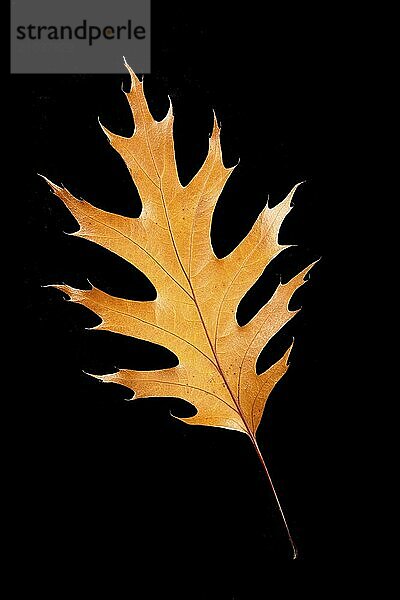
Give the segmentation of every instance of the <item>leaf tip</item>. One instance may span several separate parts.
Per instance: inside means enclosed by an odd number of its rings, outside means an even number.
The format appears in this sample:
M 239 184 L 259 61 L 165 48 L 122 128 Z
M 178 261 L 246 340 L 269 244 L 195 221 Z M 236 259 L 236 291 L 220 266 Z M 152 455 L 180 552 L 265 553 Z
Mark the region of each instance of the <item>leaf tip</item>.
M 71 301 L 71 293 L 76 290 L 67 285 L 62 283 L 63 284 L 51 284 L 43 285 L 40 287 L 47 288 L 51 288 L 56 289 L 62 292 L 68 296 L 68 298 L 64 298 L 65 301 Z
M 77 231 L 73 232 L 68 232 L 63 230 L 62 233 L 64 235 L 68 236 L 72 236 L 79 237 L 79 233 L 81 230 L 81 228 L 80 227 Z
M 293 207 L 294 205 L 293 201 L 295 193 L 299 187 L 308 182 L 306 180 L 302 180 L 293 186 L 292 190 L 290 191 L 288 196 L 290 203 L 290 207 Z
M 53 193 L 62 192 L 63 188 L 59 186 L 53 182 L 45 176 L 39 173 L 37 173 L 38 176 L 45 180 L 45 181 L 49 186 L 53 192 Z
M 165 119 L 167 119 L 174 116 L 173 105 L 171 96 L 169 94 L 167 95 L 169 102 L 169 106 Z
M 134 391 L 132 396 L 127 398 L 124 398 L 122 399 L 126 402 L 130 402 L 136 399 L 136 391 L 135 393 Z
M 80 371 L 85 375 L 92 378 L 102 381 L 102 376 L 98 375 L 88 372 L 83 369 Z
M 102 382 L 103 383 L 107 383 L 109 382 L 108 378 L 116 373 L 110 374 L 103 374 L 103 375 L 91 373 L 92 372 L 88 372 L 82 369 L 82 373 L 88 376 L 89 377 L 96 379 Z
M 113 133 L 109 130 L 101 123 L 100 118 L 99 116 L 98 118 L 98 122 L 103 132 L 106 136 L 109 142 L 112 143 Z
M 83 328 L 87 331 L 98 331 L 104 329 L 104 320 L 102 319 L 99 324 L 89 327 L 88 327 Z
M 123 58 L 124 65 L 128 71 L 130 75 L 131 81 L 131 85 L 130 89 L 128 93 L 132 92 L 132 90 L 137 86 L 135 85 L 141 84 L 141 82 L 134 71 L 133 70 L 128 63 L 124 55 Z
M 41 284 L 40 287 L 43 288 L 48 288 L 52 287 L 52 288 L 56 287 L 57 284 Z
M 293 349 L 295 341 L 294 335 L 293 337 L 292 335 L 292 340 L 290 344 L 278 361 L 273 365 L 272 365 L 271 369 L 272 369 L 278 365 L 280 365 L 284 369 L 283 373 L 285 373 L 288 368 L 289 368 L 291 363 L 290 360 L 291 353 Z M 268 373 L 268 370 L 263 373 Z
M 303 270 L 304 274 L 304 277 L 306 277 L 310 272 L 312 268 L 316 265 L 322 260 L 322 256 L 315 260 L 308 266 Z M 305 279 L 305 282 L 309 280 L 310 278 L 310 276 L 309 275 L 307 279 Z
M 219 123 L 217 118 L 215 109 L 212 109 L 213 115 L 213 126 L 212 135 L 217 134 L 221 131 L 221 124 Z

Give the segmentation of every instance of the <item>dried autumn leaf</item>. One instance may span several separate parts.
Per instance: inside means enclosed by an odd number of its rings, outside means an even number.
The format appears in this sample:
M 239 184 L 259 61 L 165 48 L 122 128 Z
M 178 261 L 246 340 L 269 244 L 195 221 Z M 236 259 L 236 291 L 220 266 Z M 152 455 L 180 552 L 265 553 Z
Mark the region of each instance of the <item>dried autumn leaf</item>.
M 296 185 L 285 199 L 273 208 L 265 207 L 244 240 L 224 259 L 217 258 L 212 249 L 210 231 L 214 208 L 225 184 L 233 170 L 224 166 L 220 144 L 220 130 L 215 119 L 207 156 L 201 168 L 188 185 L 182 187 L 178 175 L 174 151 L 172 106 L 162 121 L 155 121 L 150 113 L 143 90 L 143 84 L 126 64 L 131 76 L 131 90 L 126 94 L 135 122 L 135 133 L 129 138 L 116 135 L 103 128 L 111 144 L 125 161 L 142 200 L 143 208 L 139 218 L 129 218 L 104 211 L 76 198 L 65 189 L 47 180 L 55 194 L 61 199 L 80 225 L 75 235 L 103 246 L 141 270 L 157 289 L 157 298 L 152 301 L 134 301 L 112 296 L 94 287 L 88 290 L 75 289 L 67 285 L 54 285 L 74 301 L 90 309 L 102 319 L 96 329 L 106 330 L 165 346 L 179 358 L 177 367 L 151 371 L 120 370 L 97 378 L 125 386 L 134 392 L 134 398 L 162 397 L 178 397 L 188 401 L 198 410 L 195 416 L 179 419 L 188 424 L 227 428 L 244 433 L 251 439 L 268 477 L 296 557 L 296 549 L 268 471 L 256 441 L 256 433 L 270 392 L 287 370 L 291 346 L 277 362 L 262 374 L 256 374 L 256 362 L 264 346 L 298 312 L 287 309 L 292 295 L 303 283 L 314 262 L 285 284 L 280 284 L 271 298 L 245 326 L 239 326 L 235 318 L 239 302 L 273 259 L 286 247 L 278 242 L 279 229 L 290 210 Z

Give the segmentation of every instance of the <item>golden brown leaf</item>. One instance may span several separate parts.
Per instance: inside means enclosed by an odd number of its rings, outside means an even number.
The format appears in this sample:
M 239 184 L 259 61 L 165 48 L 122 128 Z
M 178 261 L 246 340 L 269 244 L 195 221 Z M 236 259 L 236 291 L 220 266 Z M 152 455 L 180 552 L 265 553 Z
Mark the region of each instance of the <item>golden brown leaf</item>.
M 97 328 L 156 343 L 170 349 L 178 358 L 179 364 L 173 368 L 150 371 L 120 370 L 114 373 L 97 377 L 103 381 L 118 383 L 132 390 L 136 399 L 158 396 L 184 398 L 198 410 L 195 416 L 179 419 L 189 424 L 222 427 L 242 432 L 250 437 L 269 476 L 255 439 L 268 396 L 288 368 L 289 348 L 277 362 L 262 374 L 256 374 L 256 362 L 263 348 L 297 312 L 288 309 L 290 299 L 303 282 L 313 264 L 284 284 L 280 284 L 267 304 L 244 327 L 237 324 L 236 313 L 239 302 L 273 259 L 285 248 L 278 240 L 281 224 L 289 212 L 296 186 L 278 206 L 264 208 L 245 239 L 224 259 L 217 258 L 212 249 L 210 231 L 214 208 L 225 184 L 233 170 L 224 166 L 220 144 L 220 130 L 215 118 L 207 156 L 201 168 L 188 185 L 182 186 L 178 176 L 174 150 L 172 106 L 162 121 L 153 120 L 143 90 L 143 85 L 129 67 L 132 88 L 126 95 L 131 108 L 135 126 L 134 134 L 128 138 L 116 135 L 103 128 L 111 144 L 125 161 L 142 200 L 142 212 L 138 218 L 129 218 L 104 211 L 76 198 L 65 189 L 49 182 L 54 192 L 63 202 L 81 226 L 74 235 L 90 240 L 113 252 L 141 270 L 155 286 L 158 295 L 154 301 L 134 301 L 112 296 L 94 287 L 88 290 L 79 290 L 66 285 L 55 285 L 72 299 L 90 309 L 102 319 Z

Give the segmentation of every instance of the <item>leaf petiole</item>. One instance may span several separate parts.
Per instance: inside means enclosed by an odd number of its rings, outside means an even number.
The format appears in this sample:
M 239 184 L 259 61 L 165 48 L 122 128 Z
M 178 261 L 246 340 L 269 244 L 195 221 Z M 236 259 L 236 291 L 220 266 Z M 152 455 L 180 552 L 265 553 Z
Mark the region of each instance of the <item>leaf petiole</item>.
M 264 459 L 261 452 L 255 437 L 253 435 L 249 435 L 254 448 L 261 463 L 268 480 L 271 488 L 278 508 L 284 524 L 293 553 L 293 559 L 296 559 L 298 556 L 298 551 L 291 534 L 286 518 L 273 483 Z

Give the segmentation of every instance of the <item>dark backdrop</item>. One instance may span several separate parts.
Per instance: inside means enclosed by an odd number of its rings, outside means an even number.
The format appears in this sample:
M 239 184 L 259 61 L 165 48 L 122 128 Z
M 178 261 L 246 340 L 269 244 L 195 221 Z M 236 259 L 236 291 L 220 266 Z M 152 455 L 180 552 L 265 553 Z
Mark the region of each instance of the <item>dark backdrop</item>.
M 73 219 L 36 174 L 40 172 L 101 208 L 137 217 L 140 201 L 124 166 L 99 129 L 97 116 L 110 130 L 127 135 L 133 128 L 120 85 L 128 86 L 128 76 L 13 76 L 17 147 L 25 150 L 19 160 L 17 218 L 23 221 L 23 350 L 20 357 L 22 394 L 18 406 L 21 424 L 23 501 L 30 551 L 36 552 L 47 566 L 74 569 L 92 559 L 106 563 L 117 556 L 126 558 L 137 576 L 139 557 L 155 570 L 164 563 L 172 564 L 174 571 L 202 572 L 203 582 L 214 570 L 225 584 L 226 598 L 238 593 L 247 577 L 260 587 L 276 561 L 290 561 L 290 547 L 266 480 L 249 441 L 238 433 L 212 428 L 190 427 L 170 417 L 169 412 L 192 415 L 191 408 L 181 400 L 155 399 L 126 403 L 127 389 L 102 384 L 86 376 L 83 371 L 105 373 L 117 367 L 154 368 L 175 364 L 170 354 L 151 345 L 109 333 L 84 330 L 97 322 L 97 317 L 84 308 L 64 302 L 60 292 L 40 286 L 58 281 L 85 288 L 88 280 L 109 293 L 135 299 L 151 298 L 152 291 L 142 275 L 113 255 L 85 241 L 63 235 L 77 228 Z M 189 180 L 205 156 L 214 108 L 221 124 L 225 164 L 241 163 L 225 188 L 211 230 L 217 256 L 224 256 L 245 235 L 269 194 L 271 203 L 279 202 L 296 182 L 307 181 L 295 195 L 295 207 L 282 228 L 281 242 L 298 244 L 273 263 L 239 308 L 239 318 L 243 324 L 271 294 L 281 274 L 284 280 L 314 259 L 322 256 L 307 285 L 297 292 L 292 307 L 304 306 L 302 312 L 277 335 L 260 361 L 263 369 L 296 337 L 289 371 L 271 396 L 257 436 L 299 549 L 299 561 L 319 559 L 331 551 L 334 538 L 335 507 L 332 499 L 337 475 L 332 469 L 332 447 L 336 420 L 335 377 L 330 348 L 335 335 L 332 319 L 333 253 L 334 180 L 341 178 L 341 155 L 337 145 L 344 81 L 343 62 L 334 19 L 306 11 L 258 10 L 256 3 L 224 11 L 195 3 L 190 14 L 182 7 L 153 5 L 152 74 L 145 77 L 147 96 L 156 117 L 164 116 L 170 94 L 174 105 L 178 166 L 184 183 Z M 241 598 L 259 597 L 246 592 Z

